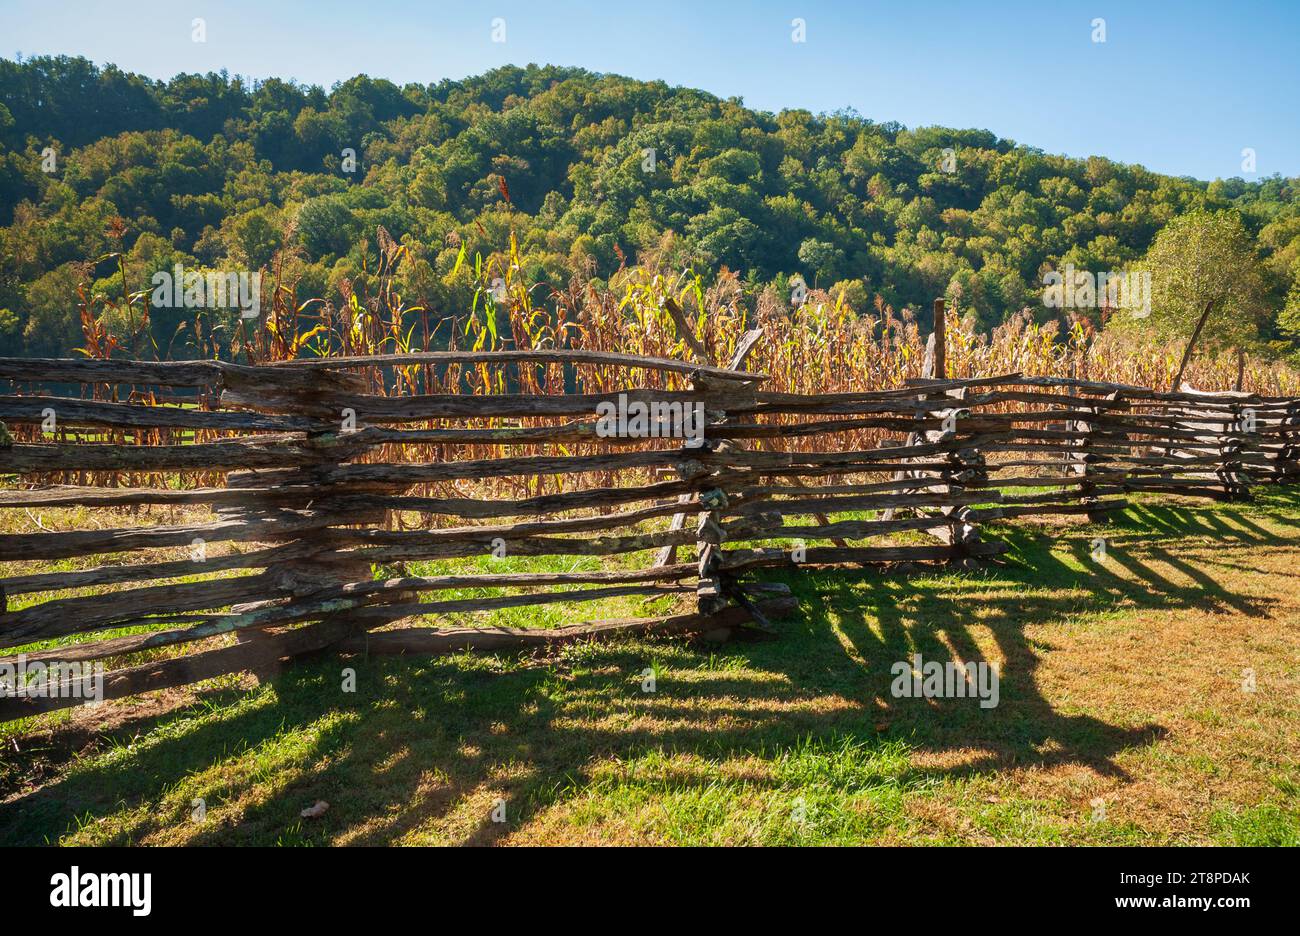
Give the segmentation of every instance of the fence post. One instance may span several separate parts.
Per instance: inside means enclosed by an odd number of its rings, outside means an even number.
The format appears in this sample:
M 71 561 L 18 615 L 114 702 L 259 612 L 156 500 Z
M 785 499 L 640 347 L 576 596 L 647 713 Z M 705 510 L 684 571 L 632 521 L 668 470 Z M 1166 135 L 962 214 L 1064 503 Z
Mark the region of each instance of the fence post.
M 735 628 L 770 633 L 772 628 L 756 604 L 745 595 L 745 586 L 734 581 L 734 577 L 724 571 L 725 559 L 723 550 L 726 534 L 723 524 L 724 513 L 731 501 L 721 485 L 703 486 L 698 494 L 699 508 L 696 524 L 698 564 L 697 597 L 697 611 L 703 615 L 718 615 L 726 608 L 729 599 L 734 599 L 747 613 L 752 620 L 722 627 L 706 633 L 705 637 L 723 639 Z M 704 448 L 717 454 L 744 448 L 738 441 L 724 439 L 712 443 L 705 438 Z M 678 466 L 679 475 L 685 478 L 699 477 L 707 471 L 697 462 L 689 460 Z M 694 375 L 691 388 L 707 395 L 716 388 L 705 375 Z M 713 426 L 727 422 L 728 414 L 724 408 L 705 410 Z M 752 391 L 752 384 L 742 385 Z M 733 361 L 732 370 L 740 366 Z
M 1275 470 L 1270 480 L 1276 482 L 1291 483 L 1300 472 L 1300 401 L 1289 401 L 1281 416 L 1279 426 L 1279 446 L 1275 461 Z
M 698 499 L 700 507 L 696 524 L 698 565 L 697 576 L 697 612 L 714 617 L 725 610 L 729 597 L 733 597 L 752 619 L 751 624 L 741 626 L 770 632 L 770 625 L 757 605 L 745 595 L 744 588 L 723 572 L 724 558 L 722 546 L 726 536 L 723 524 L 723 512 L 730 503 L 723 488 L 714 486 L 699 490 Z M 701 365 L 709 365 L 707 347 L 695 334 L 678 303 L 670 296 L 665 298 L 664 305 L 679 336 L 687 346 L 694 361 Z M 740 338 L 727 369 L 734 371 L 740 370 L 762 336 L 761 327 L 747 330 Z M 696 373 L 691 378 L 691 388 L 705 395 L 734 388 L 721 388 L 704 375 Z M 691 481 L 705 472 L 699 463 L 685 458 L 676 468 L 679 478 Z M 658 550 L 653 567 L 665 567 L 676 559 L 676 545 L 668 545 Z M 715 446 L 705 438 L 703 449 L 720 452 L 744 447 L 735 440 L 722 440 Z M 670 530 L 684 530 L 688 517 L 684 511 L 671 517 Z M 724 639 L 731 634 L 732 627 L 722 626 L 705 633 L 709 639 Z M 716 425 L 727 422 L 726 409 L 706 411 L 705 422 L 711 415 Z M 767 594 L 789 594 L 789 587 L 772 584 L 767 587 Z M 689 493 L 678 498 L 678 504 L 687 504 L 693 499 Z
M 1248 481 L 1249 477 L 1242 460 L 1245 449 L 1245 440 L 1239 436 L 1247 432 L 1241 405 L 1234 402 L 1229 405 L 1230 421 L 1219 434 L 1219 464 L 1216 472 L 1223 484 L 1229 500 L 1248 501 L 1252 499 Z
M 1108 434 L 1093 420 L 1074 420 L 1069 425 L 1070 431 L 1082 434 L 1082 438 L 1073 441 L 1066 447 L 1070 461 L 1067 471 L 1080 478 L 1077 493 L 1080 503 L 1088 509 L 1086 515 L 1090 523 L 1103 522 L 1109 518 L 1109 513 L 1096 510 L 1100 502 L 1096 492 L 1097 487 L 1092 466 L 1093 445 L 1097 438 Z M 1106 411 L 1102 406 L 1078 406 L 1078 411 L 1096 417 Z M 1114 391 L 1103 398 L 1110 403 L 1119 400 L 1119 391 Z M 1075 387 L 1071 386 L 1071 396 L 1075 398 Z
M 917 489 L 926 488 L 941 494 L 962 494 L 968 482 L 987 480 L 986 462 L 983 453 L 974 445 L 947 451 L 942 458 L 948 464 L 940 470 L 897 471 L 894 475 L 895 480 L 918 479 Z M 969 507 L 946 506 L 939 509 L 936 520 L 943 521 L 928 529 L 927 533 L 954 547 L 961 562 L 970 562 L 970 547 L 981 542 L 976 527 L 970 520 L 971 511 Z M 946 299 L 938 298 L 933 302 L 934 328 L 928 341 L 922 368 L 922 379 L 947 380 L 946 355 Z M 957 439 L 960 434 L 955 423 L 965 410 L 955 405 L 952 409 L 934 410 L 919 418 L 953 419 L 953 428 L 915 431 L 908 435 L 904 446 L 909 447 L 924 443 L 939 443 Z M 951 399 L 956 402 L 966 398 L 969 389 L 962 387 L 957 389 L 929 393 L 922 391 L 916 398 L 922 402 Z M 897 512 L 894 508 L 887 508 L 881 516 L 886 520 L 893 519 Z M 915 509 L 917 515 L 924 515 L 923 509 Z
M 930 486 L 938 493 L 949 495 L 964 493 L 968 482 L 987 480 L 987 475 L 984 454 L 974 445 L 947 451 L 943 458 L 949 465 L 937 474 L 941 482 Z M 970 521 L 971 509 L 966 506 L 946 506 L 940 508 L 939 515 L 947 521 L 944 525 L 931 528 L 927 532 L 957 548 L 962 561 L 969 560 L 969 547 L 981 541 L 976 528 Z M 921 435 L 926 442 L 937 443 L 958 439 L 960 433 L 957 427 L 957 420 L 964 411 L 960 406 L 932 414 L 945 419 L 951 416 L 953 420 L 953 429 L 928 430 Z M 966 397 L 968 390 L 964 387 L 943 394 L 959 402 Z
M 944 298 L 934 299 L 933 308 L 934 323 L 933 330 L 934 341 L 933 358 L 933 377 L 938 380 L 945 380 L 947 376 L 946 367 L 946 303 Z

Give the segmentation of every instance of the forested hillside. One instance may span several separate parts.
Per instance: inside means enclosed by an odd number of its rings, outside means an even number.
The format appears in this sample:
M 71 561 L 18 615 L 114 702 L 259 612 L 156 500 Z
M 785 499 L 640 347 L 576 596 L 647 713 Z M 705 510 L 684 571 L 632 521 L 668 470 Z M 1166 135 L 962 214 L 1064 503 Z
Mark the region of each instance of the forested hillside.
M 772 285 L 785 292 L 794 273 L 865 313 L 877 304 L 922 309 L 943 294 L 988 328 L 1026 307 L 1041 321 L 1062 314 L 1043 305 L 1043 275 L 1051 268 L 1117 271 L 1139 267 L 1173 218 L 1217 219 L 1206 236 L 1222 237 L 1251 341 L 1286 354 L 1300 325 L 1300 213 L 1296 179 L 1201 181 L 1170 177 L 1103 159 L 1053 156 L 982 130 L 909 129 L 848 114 L 760 113 L 699 91 L 558 67 L 501 68 L 470 79 L 402 87 L 360 75 L 328 91 L 272 79 L 253 86 L 226 74 L 182 75 L 163 83 L 79 59 L 42 57 L 0 65 L 0 354 L 54 355 L 80 346 L 95 317 L 134 308 L 101 300 L 147 290 L 154 272 L 183 268 L 274 272 L 275 283 L 293 283 L 296 304 L 315 297 L 343 305 L 373 278 L 386 231 L 409 252 L 392 285 L 410 306 L 443 313 L 472 303 L 474 257 L 505 253 L 515 232 L 521 275 L 538 301 L 577 278 L 606 280 L 626 263 L 696 271 L 711 279 L 725 267 L 738 273 L 750 296 Z M 184 355 L 193 312 L 150 307 L 150 329 L 159 354 Z M 1187 255 L 1187 232 L 1161 246 L 1160 258 Z

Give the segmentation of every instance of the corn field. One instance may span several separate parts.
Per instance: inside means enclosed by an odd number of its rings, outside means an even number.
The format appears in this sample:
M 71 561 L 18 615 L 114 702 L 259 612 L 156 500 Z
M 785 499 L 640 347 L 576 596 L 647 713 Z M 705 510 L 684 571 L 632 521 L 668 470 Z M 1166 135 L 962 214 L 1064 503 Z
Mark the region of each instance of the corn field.
M 712 364 L 726 365 L 747 329 L 760 328 L 763 335 L 746 361 L 745 369 L 766 375 L 763 391 L 796 394 L 860 393 L 897 388 L 922 374 L 927 336 L 910 310 L 895 311 L 879 301 L 868 311 L 854 310 L 840 298 L 813 289 L 798 306 L 770 288 L 753 297 L 736 274 L 723 270 L 711 283 L 697 273 L 626 265 L 605 283 L 572 281 L 564 291 L 527 284 L 513 235 L 507 251 L 487 258 L 461 255 L 446 280 L 466 284 L 472 296 L 468 309 L 433 310 L 406 303 L 397 284 L 410 249 L 378 229 L 379 254 L 368 266 L 365 284 L 342 281 L 337 299 L 299 296 L 278 262 L 271 274 L 270 306 L 260 320 L 221 326 L 201 311 L 189 325 L 191 345 L 208 358 L 223 352 L 251 364 L 273 364 L 302 358 L 397 354 L 422 351 L 570 348 L 689 360 L 693 353 L 669 309 L 677 306 Z M 973 316 L 950 306 L 946 322 L 947 377 L 975 378 L 1009 374 L 1066 377 L 1169 389 L 1185 349 L 1184 342 L 1161 344 L 1096 330 L 1088 319 L 1035 323 L 1026 311 L 988 333 L 976 332 Z M 688 378 L 670 373 L 594 364 L 410 364 L 364 370 L 378 395 L 611 393 L 628 386 L 684 390 Z M 148 291 L 93 297 L 81 290 L 79 303 L 87 357 L 165 358 L 149 338 Z M 1183 379 L 1201 390 L 1231 390 L 1240 382 L 1241 389 L 1271 396 L 1300 395 L 1300 374 L 1276 361 L 1205 354 L 1193 357 Z M 441 461 L 502 457 L 503 447 L 490 445 L 406 445 L 386 447 L 370 456 L 383 461 Z M 116 432 L 113 438 L 61 426 L 60 440 L 164 445 L 217 440 L 221 433 L 147 429 Z M 566 484 L 599 485 L 612 478 L 534 477 L 477 482 L 481 492 L 519 498 L 560 491 Z M 123 473 L 50 477 L 48 481 L 79 484 L 198 485 L 221 483 L 220 473 L 189 473 L 179 478 Z M 129 388 L 127 400 L 147 404 L 177 404 L 211 408 L 212 399 L 165 399 L 149 388 Z M 539 417 L 519 420 L 482 419 L 475 428 L 557 425 L 562 419 Z M 850 433 L 840 444 L 872 449 L 887 436 L 879 429 Z M 89 391 L 93 399 L 118 400 L 123 388 L 97 385 Z M 790 450 L 815 450 L 825 436 L 788 440 Z M 27 442 L 34 428 L 14 428 L 13 438 Z M 108 323 L 129 323 L 122 334 L 114 334 Z M 562 448 L 565 454 L 582 454 L 582 444 Z M 423 492 L 438 497 L 436 484 Z M 223 346 L 221 329 L 231 331 Z

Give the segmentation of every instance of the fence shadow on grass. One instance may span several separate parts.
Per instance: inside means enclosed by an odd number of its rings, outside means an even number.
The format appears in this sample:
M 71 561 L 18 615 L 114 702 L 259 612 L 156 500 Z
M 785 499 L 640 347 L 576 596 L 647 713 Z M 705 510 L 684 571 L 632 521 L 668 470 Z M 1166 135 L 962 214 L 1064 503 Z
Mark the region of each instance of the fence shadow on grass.
M 734 757 L 791 750 L 810 736 L 879 745 L 883 739 L 903 738 L 918 751 L 952 755 L 948 766 L 912 765 L 894 780 L 904 787 L 1020 766 L 1077 763 L 1109 776 L 1124 776 L 1116 756 L 1164 737 L 1161 724 L 1115 724 L 1087 715 L 1061 712 L 1040 692 L 1036 675 L 1047 647 L 1026 636 L 1025 625 L 1067 621 L 1094 610 L 1207 608 L 1248 615 L 1267 614 L 1265 601 L 1233 592 L 1180 548 L 1196 536 L 1264 546 L 1300 543 L 1295 523 L 1270 516 L 1281 535 L 1257 523 L 1252 505 L 1193 508 L 1138 504 L 1110 526 L 1048 531 L 1020 526 L 995 531 L 1012 545 L 1006 564 L 980 572 L 900 576 L 865 570 L 804 571 L 785 575 L 803 605 L 776 641 L 731 645 L 722 651 L 676 642 L 639 642 L 586 648 L 547 662 L 434 658 L 318 659 L 292 667 L 252 695 L 227 691 L 171 713 L 125 723 L 108 734 L 122 756 L 97 759 L 26 795 L 14 794 L 0 808 L 0 830 L 14 843 L 39 843 L 83 822 L 107 821 L 110 841 L 124 843 L 190 820 L 191 794 L 204 796 L 215 816 L 224 804 L 238 803 L 238 824 L 210 819 L 187 838 L 194 843 L 394 842 L 433 822 L 450 842 L 490 844 L 549 807 L 577 798 L 592 784 L 591 767 L 662 751 L 683 754 L 700 768 L 676 770 L 666 781 L 678 789 L 713 784 L 722 762 Z M 920 700 L 892 698 L 890 666 L 919 652 L 925 661 L 981 662 L 990 639 L 1003 660 L 999 706 L 983 710 L 974 699 Z M 655 659 L 666 667 L 653 697 L 640 693 L 641 672 Z M 332 804 L 322 819 L 302 820 L 297 812 L 321 798 Z M 357 669 L 357 693 L 339 692 L 342 666 Z M 1108 540 L 1107 561 L 1093 562 L 1090 543 L 1098 536 Z M 506 801 L 507 823 L 491 821 L 496 799 Z M 1272 494 L 1281 507 L 1298 506 L 1295 493 Z M 760 775 L 747 783 L 774 789 L 781 781 Z

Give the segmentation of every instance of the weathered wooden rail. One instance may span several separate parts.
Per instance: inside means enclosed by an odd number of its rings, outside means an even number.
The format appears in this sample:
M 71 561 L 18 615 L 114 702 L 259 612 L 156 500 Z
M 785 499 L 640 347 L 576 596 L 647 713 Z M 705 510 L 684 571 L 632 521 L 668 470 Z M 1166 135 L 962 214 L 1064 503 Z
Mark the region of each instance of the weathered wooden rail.
M 989 522 L 1051 514 L 1102 517 L 1136 491 L 1229 499 L 1248 497 L 1251 484 L 1294 481 L 1300 474 L 1300 401 L 1231 393 L 1174 392 L 1053 378 L 924 379 L 887 391 L 803 396 L 764 391 L 763 377 L 740 369 L 758 335 L 747 335 L 728 367 L 581 351 L 446 353 L 306 361 L 254 367 L 222 363 L 0 359 L 0 476 L 0 510 L 83 507 L 89 528 L 0 535 L 0 560 L 13 570 L 0 581 L 0 651 L 30 663 L 112 662 L 103 697 L 126 696 L 241 671 L 262 672 L 284 659 L 319 651 L 446 652 L 464 649 L 526 649 L 617 635 L 767 629 L 770 617 L 793 609 L 788 588 L 750 580 L 762 568 L 807 564 L 977 561 L 1006 549 L 985 530 Z M 545 629 L 409 627 L 378 630 L 404 620 L 555 602 L 592 602 L 629 596 L 679 599 L 668 613 Z M 419 576 L 406 573 L 404 562 L 488 555 L 646 556 L 641 568 Z M 596 415 L 603 404 L 703 407 L 703 445 L 601 429 Z M 446 367 L 552 368 L 556 393 L 446 393 Z M 18 686 L 0 700 L 0 721 L 79 703 L 76 696 Z M 124 525 L 131 510 L 149 506 L 207 508 L 204 519 L 148 526 Z M 572 368 L 615 367 L 625 376 L 618 392 L 572 392 Z M 438 599 L 438 592 L 483 587 L 502 591 L 494 597 Z M 387 376 L 399 367 L 418 392 L 391 393 Z M 76 569 L 50 571 L 51 561 L 73 561 Z

